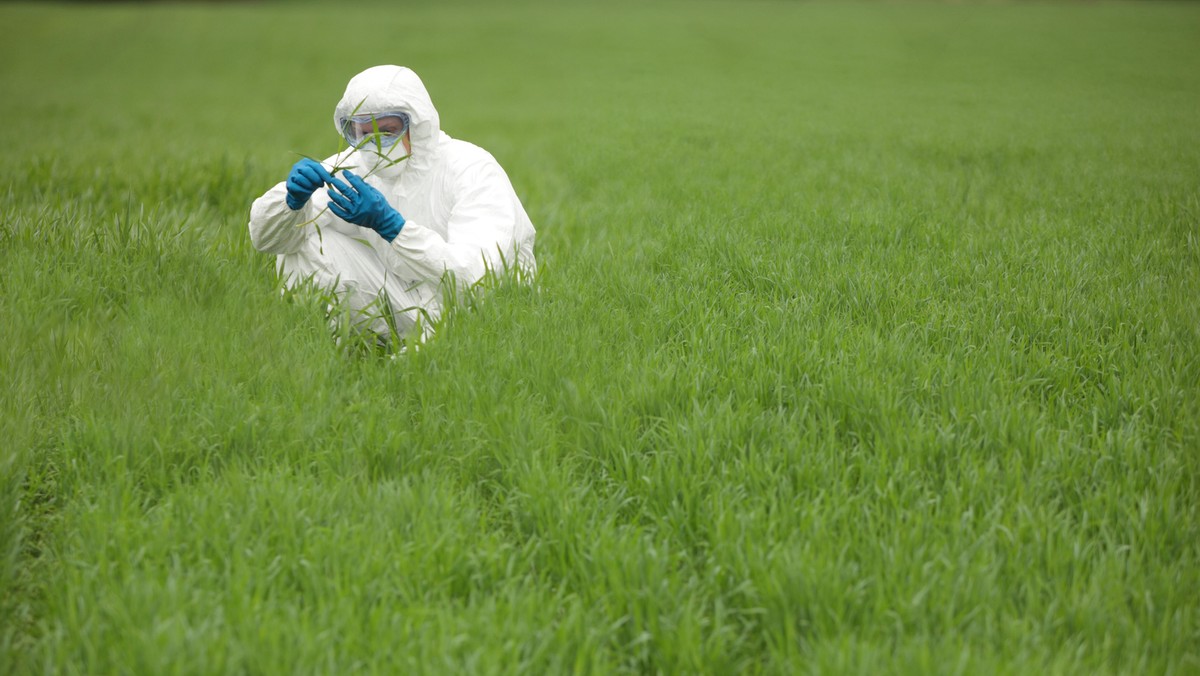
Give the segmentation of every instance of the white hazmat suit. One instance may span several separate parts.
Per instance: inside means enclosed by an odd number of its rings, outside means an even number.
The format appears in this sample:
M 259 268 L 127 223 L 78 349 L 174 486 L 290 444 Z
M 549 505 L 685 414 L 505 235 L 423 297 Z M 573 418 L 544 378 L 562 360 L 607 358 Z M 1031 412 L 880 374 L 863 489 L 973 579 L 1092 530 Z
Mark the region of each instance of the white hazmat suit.
M 285 181 L 275 185 L 252 204 L 249 225 L 251 241 L 258 251 L 277 255 L 279 270 L 288 288 L 307 280 L 333 291 L 357 313 L 376 306 L 384 291 L 400 333 L 410 332 L 424 311 L 432 320 L 441 314 L 444 280 L 454 279 L 460 289 L 471 286 L 491 270 L 518 267 L 533 273 L 535 231 L 505 172 L 488 152 L 468 142 L 456 140 L 441 131 L 439 116 L 420 78 L 410 69 L 396 66 L 375 66 L 352 78 L 334 112 L 335 126 L 349 116 L 401 111 L 409 115 L 410 158 L 387 167 L 372 150 L 350 148 L 321 162 L 327 170 L 349 168 L 381 193 L 406 221 L 391 244 L 371 229 L 345 222 L 326 209 L 329 199 L 326 188 L 318 189 L 298 211 L 287 205 Z M 387 336 L 387 322 L 377 315 L 367 319 L 369 329 Z M 429 333 L 428 321 L 420 321 L 421 333 Z

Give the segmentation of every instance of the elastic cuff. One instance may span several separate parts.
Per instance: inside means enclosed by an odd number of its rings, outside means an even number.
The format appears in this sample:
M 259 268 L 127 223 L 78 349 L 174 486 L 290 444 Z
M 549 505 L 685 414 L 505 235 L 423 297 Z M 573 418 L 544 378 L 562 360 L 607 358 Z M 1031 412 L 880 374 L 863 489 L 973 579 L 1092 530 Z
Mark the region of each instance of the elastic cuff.
M 389 243 L 393 242 L 400 232 L 406 221 L 398 213 L 394 213 L 395 218 L 389 218 L 386 224 L 378 230 L 379 234 Z

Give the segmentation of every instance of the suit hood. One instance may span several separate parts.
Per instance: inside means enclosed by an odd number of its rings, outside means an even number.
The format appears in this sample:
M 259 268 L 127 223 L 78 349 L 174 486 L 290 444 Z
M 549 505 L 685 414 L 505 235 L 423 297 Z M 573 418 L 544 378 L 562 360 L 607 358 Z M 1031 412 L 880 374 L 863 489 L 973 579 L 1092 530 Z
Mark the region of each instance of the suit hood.
M 345 92 L 334 111 L 334 124 L 340 136 L 341 130 L 340 121 L 353 115 L 380 114 L 391 112 L 406 112 L 410 117 L 409 138 L 412 148 L 412 156 L 409 161 L 415 166 L 428 166 L 440 140 L 440 118 L 421 79 L 409 68 L 392 65 L 382 65 L 370 68 L 354 76 L 348 83 Z

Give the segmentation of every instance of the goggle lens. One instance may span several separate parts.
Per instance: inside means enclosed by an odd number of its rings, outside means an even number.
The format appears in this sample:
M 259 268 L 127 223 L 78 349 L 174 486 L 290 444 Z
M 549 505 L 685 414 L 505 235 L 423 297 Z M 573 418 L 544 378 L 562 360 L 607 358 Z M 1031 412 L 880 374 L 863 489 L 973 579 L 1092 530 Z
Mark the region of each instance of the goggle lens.
M 378 115 L 359 115 L 343 119 L 341 126 L 342 134 L 351 147 L 357 148 L 364 144 L 377 140 L 380 146 L 386 148 L 395 144 L 409 129 L 410 119 L 406 113 L 386 113 Z

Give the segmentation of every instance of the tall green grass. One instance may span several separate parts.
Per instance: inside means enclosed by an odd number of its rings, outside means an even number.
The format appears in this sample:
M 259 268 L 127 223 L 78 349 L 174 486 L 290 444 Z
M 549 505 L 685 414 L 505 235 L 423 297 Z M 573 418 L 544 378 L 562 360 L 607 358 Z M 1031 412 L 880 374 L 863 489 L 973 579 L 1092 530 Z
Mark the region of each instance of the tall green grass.
M 1191 673 L 1200 669 L 1200 531 L 1197 511 L 1200 426 L 1200 7 L 1180 3 L 928 4 L 704 3 L 381 6 L 371 16 L 316 4 L 109 6 L 1 4 L 0 85 L 0 450 L 0 671 L 7 673 L 554 673 L 921 672 L 950 673 Z M 539 285 L 502 288 L 450 321 L 426 347 L 391 360 L 336 349 L 317 301 L 280 298 L 271 260 L 249 247 L 247 207 L 300 157 L 336 150 L 331 110 L 349 76 L 378 62 L 411 65 L 426 81 L 448 132 L 491 149 L 509 173 L 539 232 Z

